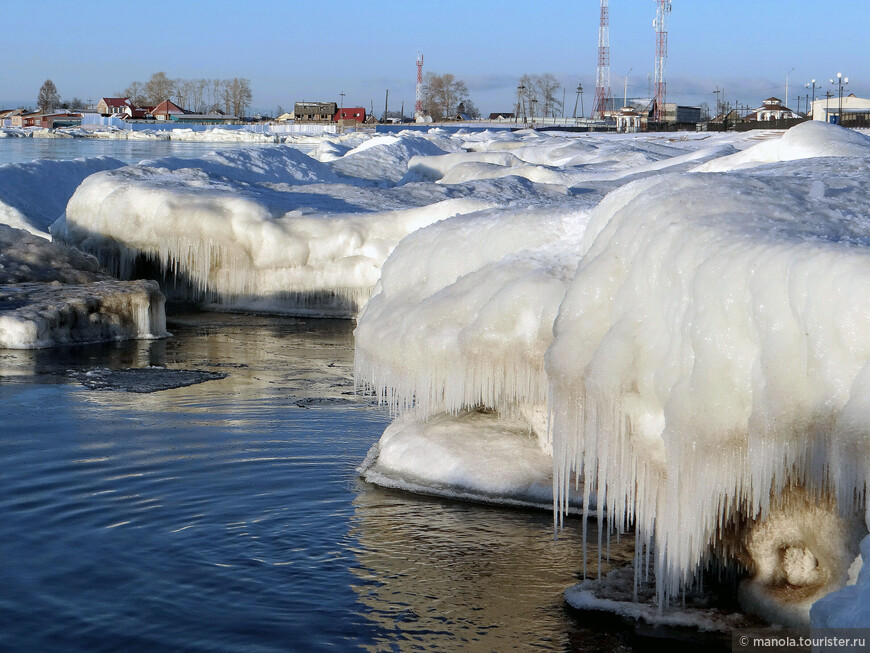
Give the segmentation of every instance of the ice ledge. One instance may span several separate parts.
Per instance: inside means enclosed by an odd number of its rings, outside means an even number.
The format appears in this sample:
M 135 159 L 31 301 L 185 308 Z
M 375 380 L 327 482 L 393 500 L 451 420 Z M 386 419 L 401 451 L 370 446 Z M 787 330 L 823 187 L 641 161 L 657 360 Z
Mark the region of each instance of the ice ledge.
M 166 337 L 164 299 L 155 281 L 107 281 L 82 284 L 65 285 L 56 281 L 48 283 L 34 282 L 0 286 L 0 348 L 25 349 L 41 348 L 66 344 L 118 340 Z

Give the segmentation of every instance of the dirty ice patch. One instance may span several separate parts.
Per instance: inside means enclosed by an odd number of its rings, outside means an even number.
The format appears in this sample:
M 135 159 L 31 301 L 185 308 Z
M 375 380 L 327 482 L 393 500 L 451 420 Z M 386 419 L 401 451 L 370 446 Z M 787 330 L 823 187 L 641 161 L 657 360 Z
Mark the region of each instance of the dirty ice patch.
M 151 366 L 152 367 L 118 369 L 100 368 L 83 371 L 74 371 L 69 373 L 70 377 L 76 380 L 88 389 L 104 391 L 122 391 L 143 394 L 184 387 L 225 378 L 228 374 L 201 370 L 188 370 Z

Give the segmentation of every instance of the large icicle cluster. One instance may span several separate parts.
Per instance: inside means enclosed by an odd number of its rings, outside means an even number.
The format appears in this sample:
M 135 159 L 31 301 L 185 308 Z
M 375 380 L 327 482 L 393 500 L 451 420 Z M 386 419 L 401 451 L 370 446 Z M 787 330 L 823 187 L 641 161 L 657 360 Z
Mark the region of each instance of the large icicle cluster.
M 784 163 L 765 172 L 668 176 L 631 183 L 608 196 L 595 211 L 582 260 L 561 308 L 547 362 L 551 391 L 554 462 L 560 496 L 566 496 L 571 473 L 581 474 L 614 524 L 635 526 L 640 543 L 654 543 L 659 598 L 675 594 L 692 580 L 695 570 L 734 517 L 767 519 L 771 500 L 797 486 L 813 497 L 830 494 L 846 512 L 861 503 L 870 465 L 870 385 L 870 204 L 864 191 L 868 158 Z
M 692 583 L 713 549 L 744 562 L 752 575 L 741 593 L 749 605 L 784 623 L 805 623 L 812 601 L 843 584 L 859 538 L 850 515 L 862 505 L 870 461 L 870 299 L 870 205 L 864 189 L 870 154 L 870 139 L 836 127 L 808 125 L 790 131 L 784 143 L 773 133 L 667 142 L 655 137 L 554 143 L 550 137 L 516 135 L 464 140 L 473 153 L 411 159 L 409 177 L 449 185 L 456 181 L 523 177 L 565 189 L 565 200 L 526 210 L 502 207 L 441 222 L 404 238 L 385 265 L 376 292 L 362 314 L 357 329 L 357 379 L 374 387 L 402 418 L 390 428 L 364 467 L 371 480 L 412 488 L 436 486 L 470 473 L 450 438 L 437 438 L 456 413 L 457 434 L 475 406 L 522 418 L 539 431 L 547 418 L 524 415 L 548 399 L 557 509 L 569 508 L 574 479 L 615 529 L 636 528 L 640 552 L 651 552 L 660 603 Z M 438 481 L 440 465 L 420 463 L 438 458 L 451 461 Z M 816 534 L 823 529 L 831 536 L 823 546 Z

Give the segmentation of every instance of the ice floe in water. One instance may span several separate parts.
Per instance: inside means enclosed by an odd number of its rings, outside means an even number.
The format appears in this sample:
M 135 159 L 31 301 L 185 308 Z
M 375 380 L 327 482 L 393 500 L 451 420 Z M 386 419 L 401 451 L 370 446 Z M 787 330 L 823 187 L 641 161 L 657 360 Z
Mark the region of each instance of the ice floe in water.
M 228 374 L 202 370 L 185 370 L 151 366 L 143 368 L 113 369 L 103 368 L 72 372 L 70 376 L 89 389 L 94 390 L 123 391 L 137 393 L 149 393 L 183 387 L 225 378 Z

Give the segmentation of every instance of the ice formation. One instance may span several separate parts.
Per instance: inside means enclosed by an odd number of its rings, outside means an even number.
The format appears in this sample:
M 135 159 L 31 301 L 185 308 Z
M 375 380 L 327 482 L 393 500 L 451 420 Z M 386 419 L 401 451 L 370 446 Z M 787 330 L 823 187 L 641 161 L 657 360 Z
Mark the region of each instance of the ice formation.
M 616 529 L 634 528 L 641 552 L 652 556 L 660 603 L 680 594 L 714 554 L 739 559 L 751 573 L 740 592 L 746 604 L 783 623 L 805 623 L 811 602 L 857 575 L 857 584 L 817 603 L 813 616 L 823 623 L 856 596 L 870 596 L 870 575 L 853 564 L 862 527 L 852 518 L 863 506 L 870 452 L 866 426 L 870 405 L 870 203 L 864 190 L 870 159 L 870 138 L 831 125 L 805 124 L 786 132 L 731 134 L 562 135 L 527 131 L 447 134 L 439 130 L 391 135 L 293 136 L 313 147 L 309 156 L 285 145 L 266 145 L 192 159 L 166 158 L 97 173 L 82 181 L 52 233 L 91 252 L 124 277 L 149 260 L 197 297 L 234 306 L 356 317 L 356 382 L 373 390 L 398 416 L 364 464 L 364 477 L 381 484 L 461 497 L 537 505 L 555 495 L 557 512 L 576 505 L 577 493 Z
M 375 293 L 360 317 L 356 335 L 358 381 L 374 388 L 402 417 L 402 432 L 415 429 L 430 443 L 455 414 L 460 421 L 469 409 L 484 407 L 512 420 L 536 413 L 548 401 L 557 509 L 566 510 L 573 478 L 615 529 L 635 528 L 640 551 L 652 550 L 659 603 L 679 594 L 714 553 L 739 558 L 751 572 L 742 592 L 747 604 L 784 623 L 806 623 L 811 602 L 843 584 L 858 541 L 850 516 L 863 505 L 870 452 L 866 430 L 870 376 L 870 292 L 870 205 L 864 192 L 870 140 L 833 126 L 808 125 L 791 131 L 783 145 L 774 133 L 667 141 L 660 137 L 562 140 L 541 136 L 465 137 L 464 146 L 477 152 L 509 152 L 511 157 L 453 154 L 410 159 L 411 175 L 443 184 L 491 177 L 495 167 L 513 180 L 518 170 L 534 168 L 566 189 L 565 202 L 536 203 L 536 209 L 501 207 L 440 222 L 404 238 L 386 263 Z M 403 470 L 400 456 L 390 456 L 391 479 L 414 475 L 415 454 Z M 829 527 L 831 541 L 822 546 L 811 533 Z M 539 437 L 547 418 L 524 420 Z M 728 173 L 704 172 L 704 159 Z M 408 423 L 436 419 L 437 430 Z M 768 161 L 744 170 L 739 160 Z
M 37 348 L 79 342 L 162 337 L 166 335 L 165 324 L 164 299 L 156 283 L 151 281 L 115 281 L 103 274 L 94 258 L 21 230 L 0 224 L 0 348 Z
M 587 233 L 584 255 L 560 309 L 546 363 L 551 387 L 553 448 L 557 486 L 564 497 L 572 472 L 580 473 L 616 525 L 634 524 L 640 543 L 653 543 L 660 600 L 674 595 L 692 581 L 697 568 L 737 515 L 763 522 L 770 516 L 771 497 L 788 496 L 792 486 L 800 486 L 812 498 L 831 495 L 846 514 L 861 505 L 870 461 L 866 428 L 870 349 L 866 287 L 870 282 L 870 205 L 863 190 L 870 148 L 860 157 L 779 164 L 764 172 L 667 176 L 631 183 L 610 194 L 596 209 Z M 827 591 L 845 582 L 845 570 L 839 567 L 826 586 Z M 806 621 L 808 604 L 799 618 Z
M 271 309 L 319 315 L 354 316 L 369 295 L 380 274 L 380 267 L 398 241 L 410 232 L 441 219 L 492 205 L 464 194 L 413 188 L 379 189 L 380 182 L 345 176 L 350 164 L 340 170 L 286 146 L 209 154 L 201 159 L 159 159 L 92 176 L 83 182 L 68 204 L 65 216 L 51 229 L 54 235 L 96 255 L 116 274 L 129 279 L 140 256 L 149 259 L 190 286 L 194 296 L 241 308 Z M 381 160 L 388 172 L 398 159 L 409 156 L 408 145 L 398 141 L 347 152 L 339 161 L 371 154 L 364 167 L 373 171 L 374 161 Z M 426 139 L 410 139 L 430 144 Z
M 64 211 L 67 203 L 80 183 L 91 174 L 120 167 L 125 165 L 119 160 L 107 156 L 66 161 L 38 160 L 27 163 L 13 163 L 0 165 L 0 223 L 28 231 L 49 239 L 48 228 Z

